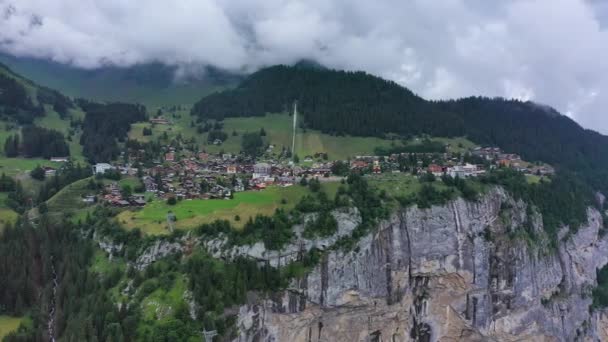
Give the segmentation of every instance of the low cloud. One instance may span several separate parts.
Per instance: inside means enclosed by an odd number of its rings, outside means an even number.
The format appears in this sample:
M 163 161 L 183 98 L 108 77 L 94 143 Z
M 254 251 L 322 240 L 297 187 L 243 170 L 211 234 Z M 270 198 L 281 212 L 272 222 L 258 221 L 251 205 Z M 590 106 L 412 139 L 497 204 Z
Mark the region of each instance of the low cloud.
M 155 61 L 178 66 L 181 74 L 196 73 L 204 64 L 238 72 L 249 72 L 268 65 L 294 62 L 301 59 L 314 59 L 327 66 L 350 70 L 362 70 L 394 80 L 427 98 L 439 99 L 476 95 L 514 97 L 548 104 L 577 120 L 584 126 L 608 133 L 608 118 L 603 112 L 608 106 L 608 6 L 597 0 L 519 0 L 491 2 L 483 0 L 381 0 L 257 0 L 241 1 L 219 0 L 150 0 L 143 2 L 116 0 L 0 0 L 0 50 L 16 55 L 46 58 L 84 68 L 94 68 L 109 64 L 122 66 Z

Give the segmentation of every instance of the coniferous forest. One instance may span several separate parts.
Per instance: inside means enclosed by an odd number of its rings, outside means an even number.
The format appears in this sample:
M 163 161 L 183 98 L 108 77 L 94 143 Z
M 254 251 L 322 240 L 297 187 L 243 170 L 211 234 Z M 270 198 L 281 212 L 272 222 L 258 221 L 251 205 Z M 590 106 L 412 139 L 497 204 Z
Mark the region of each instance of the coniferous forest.
M 480 145 L 499 146 L 504 150 L 519 154 L 525 159 L 543 161 L 579 174 L 596 189 L 608 191 L 608 137 L 582 127 L 572 120 L 549 107 L 527 102 L 497 98 L 472 97 L 448 101 L 427 101 L 397 84 L 365 73 L 340 71 L 296 65 L 270 67 L 254 73 L 234 89 L 210 95 L 199 101 L 192 109 L 192 113 L 204 119 L 221 120 L 226 117 L 261 116 L 267 113 L 290 112 L 295 100 L 307 127 L 338 135 L 345 134 L 361 136 L 384 136 L 389 133 L 395 133 L 405 137 L 424 134 L 451 137 L 463 136 Z
M 114 159 L 118 156 L 119 152 L 118 142 L 125 142 L 131 123 L 139 121 L 144 121 L 146 118 L 146 110 L 144 106 L 136 104 L 114 103 L 102 104 L 80 99 L 76 101 L 86 113 L 85 119 L 83 125 L 83 133 L 81 137 L 81 143 L 83 146 L 83 153 L 88 158 L 91 163 L 102 162 L 107 162 Z

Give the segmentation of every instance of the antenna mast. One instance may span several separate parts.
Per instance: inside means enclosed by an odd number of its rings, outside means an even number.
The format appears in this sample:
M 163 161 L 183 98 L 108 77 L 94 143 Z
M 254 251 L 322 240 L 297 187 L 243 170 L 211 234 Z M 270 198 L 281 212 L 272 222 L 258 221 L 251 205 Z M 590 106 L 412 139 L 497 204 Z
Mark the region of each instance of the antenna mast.
M 295 143 L 297 124 L 297 101 L 294 101 L 293 110 L 293 130 L 292 147 L 291 152 L 292 150 L 292 160 L 295 156 Z

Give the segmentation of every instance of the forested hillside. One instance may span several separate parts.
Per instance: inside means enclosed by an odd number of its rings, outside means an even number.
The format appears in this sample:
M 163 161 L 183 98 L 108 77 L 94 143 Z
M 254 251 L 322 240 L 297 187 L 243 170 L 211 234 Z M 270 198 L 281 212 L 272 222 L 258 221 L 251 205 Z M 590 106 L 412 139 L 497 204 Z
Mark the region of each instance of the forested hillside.
M 83 133 L 81 137 L 81 143 L 83 146 L 83 154 L 92 162 L 107 162 L 117 157 L 119 153 L 117 141 L 124 141 L 132 123 L 146 120 L 146 110 L 144 106 L 135 104 L 115 103 L 103 104 L 82 100 L 78 100 L 79 105 L 86 113 L 85 119 L 83 125 Z
M 68 98 L 56 91 L 45 87 L 41 87 L 36 85 L 32 82 L 16 74 L 2 64 L 0 64 L 0 119 L 15 121 L 21 124 L 28 124 L 33 122 L 36 117 L 44 116 L 45 111 L 42 105 L 49 105 L 56 111 L 62 115 L 65 115 L 68 109 L 73 107 L 72 101 Z
M 241 83 L 237 88 L 203 98 L 192 108 L 192 113 L 203 119 L 221 120 L 226 117 L 259 116 L 269 112 L 286 112 L 296 100 L 308 127 L 332 134 L 346 134 L 364 136 L 382 136 L 388 133 L 395 133 L 406 137 L 423 134 L 448 137 L 467 136 L 471 141 L 483 145 L 499 146 L 505 150 L 522 155 L 526 160 L 540 160 L 581 174 L 597 188 L 607 190 L 608 186 L 601 181 L 608 167 L 608 137 L 581 127 L 574 121 L 550 108 L 533 103 L 495 98 L 471 97 L 458 100 L 433 102 L 425 100 L 397 84 L 362 72 L 346 72 L 318 68 L 275 66 L 258 71 Z

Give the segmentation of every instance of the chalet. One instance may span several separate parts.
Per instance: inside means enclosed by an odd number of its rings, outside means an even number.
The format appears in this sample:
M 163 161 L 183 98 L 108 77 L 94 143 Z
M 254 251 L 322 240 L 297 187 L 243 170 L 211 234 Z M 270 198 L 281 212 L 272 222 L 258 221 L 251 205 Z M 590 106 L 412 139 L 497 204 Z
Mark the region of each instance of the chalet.
M 428 167 L 427 171 L 432 174 L 436 176 L 440 176 L 443 175 L 443 168 L 440 166 L 436 164 L 430 164 Z
M 45 173 L 45 177 L 51 177 L 55 175 L 56 175 L 57 170 L 56 169 L 51 167 L 45 166 L 43 169 Z
M 113 168 L 113 166 L 109 164 L 105 163 L 98 163 L 93 166 L 93 173 L 96 174 L 104 174 L 106 171 L 114 169 Z
M 92 195 L 87 195 L 81 200 L 86 204 L 94 204 L 96 201 L 96 196 Z
M 170 162 L 176 161 L 175 160 L 175 153 L 171 152 L 165 154 L 165 161 Z
M 168 125 L 171 123 L 166 119 L 161 117 L 157 117 L 155 118 L 151 118 L 149 121 L 149 122 L 155 124 Z
M 270 164 L 266 163 L 259 163 L 254 165 L 253 170 L 253 179 L 266 177 L 270 175 L 272 171 L 272 168 Z
M 379 160 L 374 160 L 373 163 L 373 173 L 375 174 L 379 174 L 381 173 L 381 169 L 380 165 Z
M 67 162 L 69 158 L 70 157 L 52 157 L 51 156 L 50 161 L 55 162 Z
M 368 162 L 361 160 L 354 160 L 352 161 L 351 162 L 351 169 L 360 169 L 367 168 L 369 164 L 368 163 Z
M 480 175 L 486 171 L 480 170 L 476 165 L 468 164 L 464 165 L 458 165 L 451 167 L 447 168 L 447 174 L 452 177 L 466 178 L 467 177 L 474 177 Z
M 237 167 L 234 165 L 230 165 L 226 167 L 226 173 L 229 174 L 236 174 L 237 172 Z
M 223 141 L 219 139 L 215 139 L 213 142 L 214 145 L 221 145 Z
M 471 151 L 472 155 L 488 160 L 497 159 L 502 152 L 500 148 L 496 147 L 486 147 L 484 148 L 480 147 L 476 147 Z
M 205 152 L 199 152 L 198 155 L 198 159 L 202 161 L 207 161 L 209 157 L 209 154 Z

